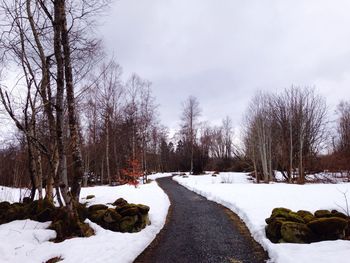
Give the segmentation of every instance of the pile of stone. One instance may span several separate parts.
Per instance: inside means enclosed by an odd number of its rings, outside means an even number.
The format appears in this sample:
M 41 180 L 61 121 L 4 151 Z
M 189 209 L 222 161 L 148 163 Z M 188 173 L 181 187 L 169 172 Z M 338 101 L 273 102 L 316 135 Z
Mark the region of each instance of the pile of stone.
M 15 203 L 11 204 L 5 201 L 0 203 L 0 224 L 2 224 L 17 220 L 29 219 L 41 222 L 51 221 L 56 209 L 54 205 L 50 202 L 45 199 L 40 201 L 38 200 L 31 202 L 29 198 L 24 198 L 23 203 Z
M 301 210 L 294 212 L 286 208 L 275 208 L 272 212 L 271 216 L 265 220 L 267 224 L 265 230 L 267 238 L 274 243 L 309 243 L 327 240 L 348 239 L 350 238 L 350 217 L 336 210 L 328 211 L 330 210 L 317 210 L 314 214 L 308 211 Z
M 127 232 L 131 233 L 140 231 L 148 225 L 150 224 L 148 213 L 150 209 L 148 206 L 140 204 L 130 204 L 122 198 L 118 198 L 112 205 L 116 207 L 110 209 L 108 206 L 99 204 L 97 205 L 93 205 L 88 208 L 88 213 L 87 217 L 92 221 L 103 227 L 103 228 L 118 232 Z

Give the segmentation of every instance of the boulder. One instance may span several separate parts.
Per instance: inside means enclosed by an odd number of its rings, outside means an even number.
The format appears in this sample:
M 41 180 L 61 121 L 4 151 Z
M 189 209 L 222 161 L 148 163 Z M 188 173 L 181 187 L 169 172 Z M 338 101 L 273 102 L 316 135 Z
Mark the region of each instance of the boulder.
M 148 213 L 150 209 L 150 207 L 145 205 L 139 204 L 138 203 L 137 207 L 139 211 L 142 215 L 148 214 Z
M 314 238 L 313 236 L 314 236 L 311 230 L 306 224 L 294 222 L 283 222 L 281 228 L 281 234 L 282 238 L 285 242 L 292 243 L 308 243 L 312 242 Z
M 31 203 L 31 198 L 29 197 L 24 197 L 22 201 L 23 204 L 27 204 Z
M 134 216 L 129 216 L 123 217 L 121 221 L 120 222 L 120 231 L 123 232 L 128 232 L 132 233 L 137 231 L 134 231 L 134 226 L 137 221 L 138 217 L 137 215 Z
M 332 217 L 339 217 L 344 219 L 348 219 L 348 218 L 350 219 L 348 216 L 343 213 L 336 210 L 333 210 L 331 211 Z
M 125 199 L 121 198 L 119 198 L 112 204 L 115 206 L 121 207 L 127 205 L 128 203 Z
M 125 216 L 132 216 L 136 215 L 140 213 L 138 207 L 136 205 L 132 204 L 128 204 L 121 207 L 116 207 L 116 211 L 121 215 L 124 217 Z
M 277 218 L 282 218 L 286 219 L 286 221 L 298 222 L 299 223 L 304 223 L 304 222 L 303 218 L 296 213 L 292 211 L 288 210 L 280 209 L 276 210 L 274 209 L 271 216 L 269 218 L 265 219 L 266 223 L 268 224 L 275 220 Z
M 328 210 L 317 210 L 316 212 L 315 210 L 314 216 L 317 218 L 332 217 L 332 213 Z
M 273 221 L 266 226 L 265 229 L 266 236 L 271 242 L 276 243 L 282 238 L 281 233 L 281 228 L 283 223 L 285 219 L 283 217 L 282 219 L 278 219 Z
M 107 209 L 104 213 L 103 217 L 103 221 L 108 224 L 115 223 L 115 222 L 119 222 L 122 218 L 122 216 L 113 209 L 109 209 L 111 208 Z
M 301 210 L 297 211 L 297 214 L 303 219 L 305 223 L 307 223 L 315 219 L 314 215 L 310 212 L 305 210 Z
M 286 208 L 280 207 L 276 208 L 275 207 L 272 211 L 272 214 L 279 212 L 284 212 L 288 213 L 292 211 L 292 210 Z
M 1 202 L 0 203 L 0 213 L 4 213 L 5 212 L 10 208 L 11 204 L 9 202 L 5 201 Z
M 332 240 L 341 239 L 345 238 L 346 231 L 348 226 L 348 221 L 342 218 L 336 217 L 329 217 L 327 218 L 318 218 L 308 223 L 307 225 L 315 234 L 318 241 L 325 240 Z
M 108 209 L 108 206 L 101 204 L 95 204 L 97 205 L 92 205 L 88 207 L 88 210 L 89 214 L 99 210 L 104 210 Z

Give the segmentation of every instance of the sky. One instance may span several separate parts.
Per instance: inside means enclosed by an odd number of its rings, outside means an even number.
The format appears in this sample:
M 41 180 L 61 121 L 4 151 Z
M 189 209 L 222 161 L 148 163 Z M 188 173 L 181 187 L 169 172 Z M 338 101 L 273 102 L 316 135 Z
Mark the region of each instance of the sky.
M 161 122 L 172 130 L 178 128 L 183 101 L 191 95 L 198 97 L 202 112 L 202 120 L 218 125 L 225 116 L 229 116 L 233 121 L 234 126 L 239 127 L 242 123 L 244 113 L 252 97 L 259 91 L 279 92 L 292 86 L 314 87 L 316 92 L 326 98 L 330 113 L 334 112 L 339 100 L 350 100 L 350 0 L 243 0 L 115 0 L 102 18 L 99 30 L 108 54 L 112 55 L 123 68 L 124 76 L 128 76 L 134 72 L 153 83 L 153 92 L 158 102 Z

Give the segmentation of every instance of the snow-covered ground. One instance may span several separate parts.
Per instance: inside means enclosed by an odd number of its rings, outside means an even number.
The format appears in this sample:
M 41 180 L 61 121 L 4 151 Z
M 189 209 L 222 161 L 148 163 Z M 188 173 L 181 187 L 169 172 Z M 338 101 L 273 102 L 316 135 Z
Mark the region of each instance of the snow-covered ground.
M 184 178 L 180 176 L 174 177 L 175 180 L 192 191 L 204 196 L 208 199 L 224 205 L 239 215 L 248 227 L 252 235 L 268 252 L 271 259 L 270 262 L 281 263 L 328 263 L 332 262 L 343 263 L 348 263 L 350 256 L 350 241 L 327 241 L 308 244 L 273 244 L 266 238 L 265 231 L 265 218 L 269 217 L 273 208 L 278 207 L 286 207 L 296 211 L 301 209 L 313 212 L 319 209 L 337 209 L 340 211 L 347 206 L 343 193 L 347 194 L 350 201 L 350 183 L 336 184 L 320 184 L 296 185 L 279 183 L 265 184 L 251 184 L 245 173 L 222 173 L 215 178 L 210 175 L 198 176 L 191 176 Z
M 22 262 L 31 263 L 44 262 L 53 257 L 60 257 L 64 259 L 64 262 L 101 262 L 105 263 L 112 262 L 132 262 L 152 241 L 160 230 L 163 228 L 170 203 L 168 197 L 157 184 L 158 183 L 154 182 L 136 187 L 127 185 L 111 187 L 103 186 L 83 188 L 81 195 L 83 202 L 87 195 L 95 195 L 95 198 L 88 200 L 90 205 L 100 203 L 105 204 L 114 202 L 117 198 L 122 197 L 130 203 L 141 203 L 150 206 L 149 216 L 152 224 L 138 233 L 118 233 L 106 230 L 91 221 L 87 220 L 95 230 L 96 235 L 88 238 L 73 238 L 60 243 L 48 242 L 56 235 L 55 231 L 46 229 L 49 223 L 39 223 L 34 221 L 28 220 L 15 221 L 7 224 L 0 225 L 0 262 Z M 0 186 L 0 201 L 5 199 L 13 202 L 18 200 L 21 193 L 18 189 L 5 188 Z M 165 175 L 153 175 L 154 178 Z

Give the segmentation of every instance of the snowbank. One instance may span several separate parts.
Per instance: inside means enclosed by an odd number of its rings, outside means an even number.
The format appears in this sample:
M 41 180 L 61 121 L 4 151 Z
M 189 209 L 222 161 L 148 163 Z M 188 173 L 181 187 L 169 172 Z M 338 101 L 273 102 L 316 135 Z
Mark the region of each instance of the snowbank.
M 177 182 L 191 190 L 211 200 L 221 204 L 227 207 L 239 215 L 248 227 L 252 235 L 268 252 L 271 259 L 270 262 L 281 263 L 308 263 L 312 262 L 323 263 L 335 262 L 340 263 L 345 263 L 349 262 L 350 254 L 350 241 L 327 241 L 309 244 L 273 244 L 266 238 L 264 229 L 266 224 L 264 219 L 269 217 L 273 208 L 278 207 L 286 207 L 295 211 L 303 209 L 313 212 L 319 209 L 336 209 L 340 210 L 346 207 L 343 193 L 350 192 L 350 183 L 338 184 L 291 185 L 278 183 L 272 184 L 251 184 L 244 173 L 222 173 L 215 178 L 210 175 L 198 176 L 189 176 L 189 178 L 182 178 L 181 176 L 173 177 Z M 232 177 L 229 183 L 222 183 L 222 177 Z
M 141 203 L 150 206 L 149 216 L 152 224 L 138 233 L 118 233 L 106 230 L 88 220 L 87 220 L 95 230 L 96 235 L 88 238 L 75 238 L 59 243 L 47 242 L 56 236 L 55 231 L 45 229 L 50 223 L 40 223 L 29 220 L 16 221 L 6 224 L 0 226 L 0 262 L 22 262 L 31 263 L 44 262 L 53 257 L 62 257 L 65 262 L 77 262 L 81 263 L 96 262 L 102 262 L 106 263 L 111 262 L 132 262 L 152 241 L 160 230 L 163 228 L 170 203 L 168 197 L 157 184 L 155 181 L 149 184 L 141 185 L 137 188 L 127 185 L 111 187 L 105 186 L 83 188 L 81 194 L 83 202 L 88 201 L 90 205 L 100 203 L 106 204 L 114 202 L 117 198 L 122 197 L 131 203 Z M 17 196 L 18 189 L 12 189 L 13 194 L 9 194 L 10 190 L 6 188 L 7 196 Z M 90 200 L 85 200 L 86 195 L 95 195 L 96 197 Z

